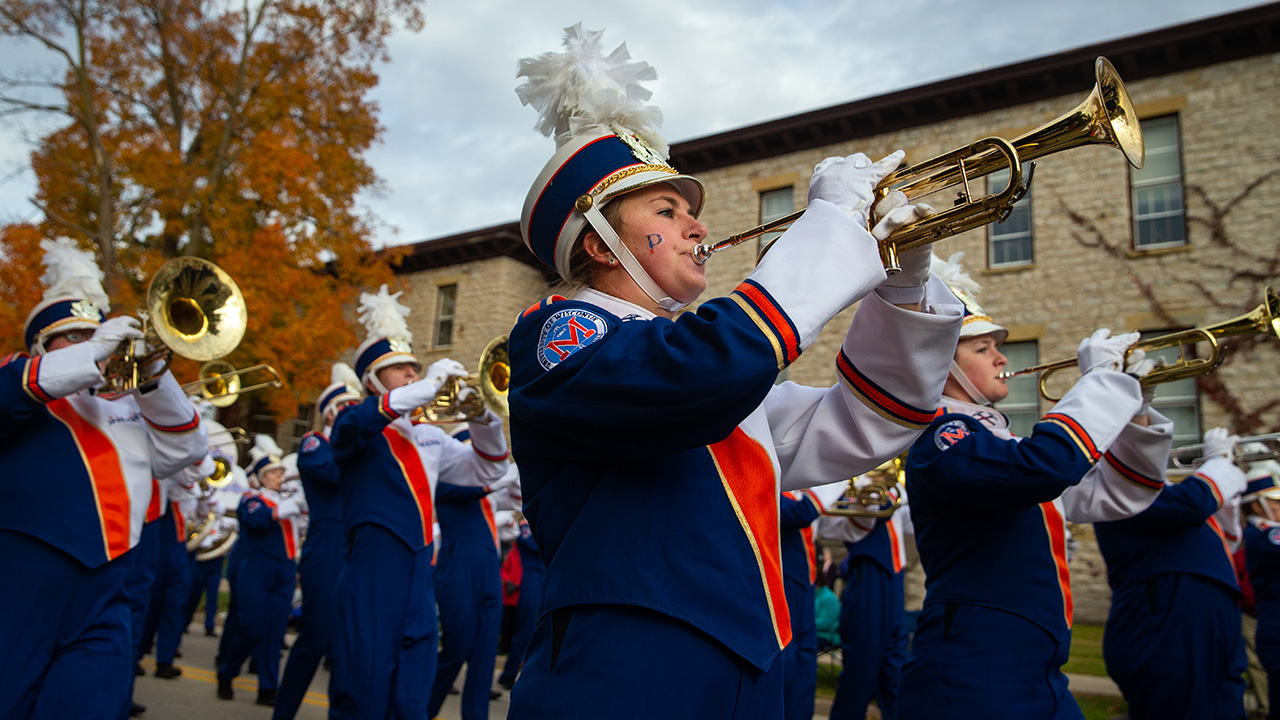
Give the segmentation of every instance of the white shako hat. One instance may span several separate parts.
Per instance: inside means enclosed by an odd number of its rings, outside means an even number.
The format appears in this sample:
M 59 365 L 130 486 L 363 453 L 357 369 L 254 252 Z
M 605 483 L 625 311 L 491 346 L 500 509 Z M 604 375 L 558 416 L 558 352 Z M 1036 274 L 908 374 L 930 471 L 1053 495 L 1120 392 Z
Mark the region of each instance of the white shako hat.
M 361 293 L 359 307 L 359 320 L 366 327 L 367 338 L 357 349 L 356 356 L 355 373 L 362 382 L 372 380 L 376 387 L 383 389 L 375 376 L 378 369 L 400 363 L 412 363 L 421 369 L 421 362 L 413 355 L 412 336 L 405 319 L 411 310 L 399 301 L 402 291 L 389 295 L 387 286 L 383 284 L 378 293 Z
M 964 305 L 964 316 L 960 333 L 960 339 L 968 338 L 988 334 L 994 334 L 997 344 L 1003 343 L 1008 335 L 1008 331 L 1003 327 L 995 323 L 978 304 L 976 297 L 981 290 L 981 285 L 962 269 L 960 262 L 966 254 L 962 251 L 953 254 L 945 261 L 933 254 L 931 272 L 939 277 Z
M 43 241 L 39 244 L 45 251 L 42 261 L 46 269 L 40 280 L 46 288 L 41 301 L 27 316 L 24 326 L 24 340 L 29 352 L 40 355 L 44 350 L 43 343 L 50 335 L 77 329 L 92 331 L 100 325 L 110 310 L 109 301 L 102 284 L 104 276 L 92 251 L 84 249 L 66 237 Z
M 249 451 L 251 460 L 247 473 L 251 478 L 259 482 L 264 473 L 274 468 L 283 468 L 283 452 L 271 436 L 266 434 L 256 434 L 254 444 Z
M 565 29 L 564 53 L 551 52 L 519 61 L 517 77 L 527 78 L 516 90 L 522 102 L 540 112 L 536 130 L 556 139 L 557 149 L 527 193 L 521 216 L 521 236 L 532 253 L 566 280 L 570 275 L 569 261 L 573 246 L 588 224 L 597 231 L 643 290 L 664 308 L 672 311 L 685 305 L 672 299 L 648 277 L 599 212 L 606 203 L 630 191 L 658 183 L 669 183 L 686 199 L 696 217 L 703 208 L 704 191 L 700 182 L 668 165 L 669 145 L 659 130 L 662 111 L 644 103 L 652 94 L 640 81 L 656 79 L 656 71 L 645 62 L 631 62 L 625 43 L 606 56 L 601 49 L 601 31 L 584 31 L 580 23 Z

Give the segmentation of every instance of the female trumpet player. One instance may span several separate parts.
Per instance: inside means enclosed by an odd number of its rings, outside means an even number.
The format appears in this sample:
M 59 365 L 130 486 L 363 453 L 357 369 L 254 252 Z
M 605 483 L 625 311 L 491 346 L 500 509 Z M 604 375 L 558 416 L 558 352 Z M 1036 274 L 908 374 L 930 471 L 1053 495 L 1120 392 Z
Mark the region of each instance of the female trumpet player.
M 142 339 L 136 318 L 106 318 L 108 303 L 94 255 L 66 239 L 44 242 L 47 292 L 27 317 L 24 330 L 28 352 L 0 357 L 0 467 L 5 468 L 0 486 L 0 574 L 22 581 L 21 591 L 0 593 L 0 717 L 49 718 L 117 718 L 128 706 L 133 664 L 127 583 L 130 550 L 137 545 L 151 495 L 153 477 L 168 477 L 203 457 L 208 439 L 195 411 L 168 370 L 143 387 L 109 401 L 93 393 L 105 383 L 101 364 L 124 343 Z
M 1008 332 L 993 322 L 971 298 L 979 286 L 960 270 L 958 254 L 935 270 L 965 301 L 967 311 L 939 414 L 908 452 L 906 482 L 920 560 L 926 575 L 926 597 L 898 691 L 898 720 L 938 720 L 942 718 L 1083 718 L 1060 669 L 1069 654 L 1072 600 L 1066 557 L 1066 521 L 1085 522 L 1123 518 L 1144 509 L 1157 497 L 1171 444 L 1172 423 L 1145 405 L 1138 379 L 1155 364 L 1135 352 L 1128 368 L 1122 367 L 1125 350 L 1137 339 L 1137 333 L 1113 337 L 1102 329 L 1080 343 L 1076 356 L 1083 376 L 1025 438 L 1013 437 L 1006 417 L 989 406 L 1009 394 L 1001 374 L 1007 361 L 998 348 Z
M 778 718 L 783 712 L 781 652 L 792 638 L 779 558 L 779 498 L 782 491 L 829 483 L 893 457 L 926 424 L 939 397 L 949 353 L 959 322 L 956 302 L 936 287 L 926 294 L 927 253 L 902 258 L 906 271 L 887 281 L 874 236 L 865 229 L 875 187 L 902 159 L 898 152 L 875 164 L 862 154 L 823 161 L 810 184 L 808 209 L 734 293 L 677 316 L 706 289 L 705 269 L 690 253 L 708 234 L 698 217 L 704 197 L 699 181 L 668 166 L 652 108 L 626 107 L 647 92 L 635 81 L 653 70 L 645 63 L 628 64 L 624 47 L 605 58 L 596 33 L 574 26 L 564 41 L 570 52 L 521 61 L 522 99 L 544 110 L 542 126 L 561 131 L 560 146 L 527 195 L 521 223 L 525 245 L 576 289 L 528 308 L 510 334 L 512 436 L 524 491 L 524 511 L 547 567 L 539 619 L 511 699 L 510 718 L 637 717 Z M 779 373 L 811 345 L 829 318 L 862 299 L 836 363 L 843 380 L 829 389 L 774 384 Z M 898 198 L 875 232 L 883 233 L 927 211 Z

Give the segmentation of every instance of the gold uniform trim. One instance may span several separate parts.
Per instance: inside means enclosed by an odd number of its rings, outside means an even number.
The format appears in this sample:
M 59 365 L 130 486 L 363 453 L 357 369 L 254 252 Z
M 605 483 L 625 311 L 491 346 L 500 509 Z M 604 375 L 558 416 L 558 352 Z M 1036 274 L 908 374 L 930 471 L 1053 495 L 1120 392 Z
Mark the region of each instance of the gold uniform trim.
M 774 350 L 778 370 L 786 369 L 786 358 L 781 343 L 773 330 L 760 316 L 754 308 L 745 299 L 735 292 L 730 295 L 731 299 L 740 306 L 758 327 L 769 341 Z

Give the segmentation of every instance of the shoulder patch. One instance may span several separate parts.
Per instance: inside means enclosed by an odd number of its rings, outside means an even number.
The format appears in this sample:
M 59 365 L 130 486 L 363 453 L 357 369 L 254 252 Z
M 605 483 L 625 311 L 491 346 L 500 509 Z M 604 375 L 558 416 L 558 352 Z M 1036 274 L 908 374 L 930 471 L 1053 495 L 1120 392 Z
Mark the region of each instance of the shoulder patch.
M 973 432 L 967 423 L 962 420 L 951 420 L 940 425 L 935 429 L 933 440 L 939 450 L 945 451 Z
M 1280 545 L 1280 527 L 1274 527 L 1266 531 L 1266 536 L 1270 543 L 1274 545 Z
M 549 370 L 562 362 L 578 350 L 601 339 L 608 332 L 608 324 L 602 316 L 592 311 L 580 308 L 570 308 L 553 313 L 544 323 L 541 329 L 537 346 L 538 360 L 545 370 Z
M 525 317 L 542 308 L 543 307 L 559 301 L 563 301 L 567 299 L 560 295 L 552 295 L 534 304 L 521 313 L 521 318 Z
M 313 435 L 309 435 L 304 438 L 299 450 L 300 453 L 308 453 L 313 452 L 320 447 L 321 442 L 317 436 Z

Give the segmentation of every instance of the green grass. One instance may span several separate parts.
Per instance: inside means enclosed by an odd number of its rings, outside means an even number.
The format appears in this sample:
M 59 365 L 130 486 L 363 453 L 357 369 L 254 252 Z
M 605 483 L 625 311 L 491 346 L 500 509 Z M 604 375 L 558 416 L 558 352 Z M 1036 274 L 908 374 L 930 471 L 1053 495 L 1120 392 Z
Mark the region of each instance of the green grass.
M 1114 697 L 1089 695 L 1080 694 L 1075 696 L 1086 720 L 1108 720 L 1125 712 L 1127 708 L 1123 699 Z
M 1072 629 L 1072 641 L 1069 659 L 1063 668 L 1064 672 L 1090 675 L 1107 676 L 1102 654 L 1102 647 L 1103 625 L 1076 624 Z

